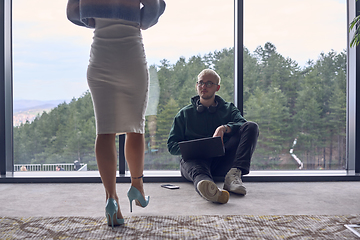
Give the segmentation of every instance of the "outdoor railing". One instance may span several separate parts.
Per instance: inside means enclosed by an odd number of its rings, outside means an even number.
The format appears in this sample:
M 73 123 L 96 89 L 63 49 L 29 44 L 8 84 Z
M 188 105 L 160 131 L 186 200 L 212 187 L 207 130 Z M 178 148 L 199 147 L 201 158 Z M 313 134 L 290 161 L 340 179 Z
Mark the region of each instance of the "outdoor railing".
M 59 163 L 57 164 L 14 164 L 14 170 L 15 172 L 24 171 L 87 171 L 87 164 L 83 163 L 79 163 L 76 165 L 72 163 Z M 77 170 L 75 169 L 78 168 Z

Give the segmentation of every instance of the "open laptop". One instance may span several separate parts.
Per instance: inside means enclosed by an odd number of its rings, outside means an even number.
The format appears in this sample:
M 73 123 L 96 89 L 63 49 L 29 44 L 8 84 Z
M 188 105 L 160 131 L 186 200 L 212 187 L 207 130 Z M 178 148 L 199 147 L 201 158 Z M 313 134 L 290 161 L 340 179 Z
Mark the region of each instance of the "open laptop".
M 182 157 L 185 161 L 189 159 L 206 159 L 215 157 L 222 156 L 226 153 L 225 152 L 221 139 L 221 137 L 206 137 L 208 138 L 204 138 L 193 140 L 179 142 L 180 151 L 182 155 Z

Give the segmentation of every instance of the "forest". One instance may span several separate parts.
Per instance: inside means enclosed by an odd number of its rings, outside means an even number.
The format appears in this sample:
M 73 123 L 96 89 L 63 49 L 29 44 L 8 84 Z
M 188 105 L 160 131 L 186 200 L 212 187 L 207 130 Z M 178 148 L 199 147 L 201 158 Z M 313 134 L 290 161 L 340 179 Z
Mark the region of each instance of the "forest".
M 251 53 L 245 46 L 243 52 L 243 72 L 244 116 L 247 120 L 257 122 L 260 128 L 260 133 L 257 146 L 252 161 L 251 170 L 298 170 L 300 160 L 304 170 L 323 169 L 344 169 L 346 164 L 346 52 L 338 52 L 319 53 L 318 60 L 309 60 L 306 66 L 299 66 L 297 62 L 278 53 L 274 44 L 268 42 Z M 150 99 L 150 108 L 146 117 L 146 139 L 145 170 L 179 170 L 179 156 L 173 156 L 168 153 L 166 145 L 168 134 L 175 114 L 183 107 L 189 104 L 192 96 L 196 95 L 195 84 L 198 73 L 205 68 L 214 69 L 221 77 L 221 88 L 218 94 L 226 100 L 233 102 L 234 90 L 234 48 L 224 49 L 203 55 L 192 56 L 188 60 L 181 56 L 174 65 L 164 58 L 158 65 L 149 66 L 150 78 L 150 92 L 157 87 L 159 92 L 157 99 Z M 60 104 L 49 112 L 44 112 L 36 117 L 34 121 L 15 126 L 13 130 L 15 164 L 44 163 L 72 163 L 76 160 L 88 164 L 88 170 L 97 170 L 94 148 L 96 133 L 91 94 L 87 91 L 80 98 L 75 98 L 70 102 Z M 151 82 L 154 78 L 157 82 Z

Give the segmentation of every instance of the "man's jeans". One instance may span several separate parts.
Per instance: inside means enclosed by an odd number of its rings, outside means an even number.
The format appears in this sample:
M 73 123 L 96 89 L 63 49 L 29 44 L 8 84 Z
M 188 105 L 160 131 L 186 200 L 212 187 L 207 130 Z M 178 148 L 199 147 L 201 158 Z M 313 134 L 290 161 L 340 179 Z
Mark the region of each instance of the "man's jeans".
M 213 181 L 213 177 L 224 177 L 231 168 L 238 168 L 242 170 L 242 176 L 249 173 L 251 158 L 256 146 L 257 140 L 259 133 L 259 129 L 257 124 L 253 122 L 245 122 L 240 128 L 237 134 L 234 134 L 225 144 L 225 154 L 224 156 L 208 159 L 197 159 L 184 161 L 182 158 L 180 164 L 181 175 L 188 180 L 193 182 L 196 189 L 196 187 L 198 182 L 202 180 L 208 180 Z

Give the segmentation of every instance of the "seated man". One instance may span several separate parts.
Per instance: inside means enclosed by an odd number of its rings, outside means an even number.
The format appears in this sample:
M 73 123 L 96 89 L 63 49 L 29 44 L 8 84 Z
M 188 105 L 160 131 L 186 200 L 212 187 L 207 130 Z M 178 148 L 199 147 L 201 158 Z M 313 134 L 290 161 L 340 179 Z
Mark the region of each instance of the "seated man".
M 222 98 L 215 94 L 220 88 L 220 76 L 214 71 L 210 69 L 204 69 L 198 76 L 198 80 L 196 86 L 198 96 L 191 98 L 191 104 L 181 109 L 175 117 L 169 136 L 167 144 L 169 152 L 174 155 L 181 155 L 178 142 L 214 136 L 220 136 L 225 147 L 225 156 L 208 159 L 195 159 L 187 160 L 181 159 L 180 164 L 181 172 L 182 176 L 188 180 L 193 182 L 196 190 L 202 197 L 209 201 L 221 203 L 227 203 L 229 199 L 229 191 L 237 194 L 246 195 L 246 189 L 243 185 L 241 176 L 249 173 L 251 158 L 256 145 L 259 132 L 257 123 L 246 121 L 233 103 L 225 102 Z M 225 177 L 223 190 L 219 189 L 212 179 L 215 177 Z

